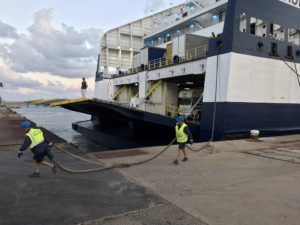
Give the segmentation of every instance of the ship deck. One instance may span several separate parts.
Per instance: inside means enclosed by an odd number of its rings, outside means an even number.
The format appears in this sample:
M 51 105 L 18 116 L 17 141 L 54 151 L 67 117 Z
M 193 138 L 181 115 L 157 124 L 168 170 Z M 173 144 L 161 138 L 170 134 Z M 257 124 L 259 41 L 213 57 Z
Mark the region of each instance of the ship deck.
M 173 146 L 164 154 L 158 158 L 148 163 L 133 167 L 90 174 L 73 175 L 59 171 L 55 177 L 46 168 L 42 168 L 42 176 L 39 180 L 27 177 L 33 166 L 32 156 L 29 151 L 19 160 L 16 155 L 21 140 L 22 132 L 18 125 L 24 119 L 4 108 L 0 108 L 1 113 L 0 124 L 1 129 L 0 142 L 0 196 L 1 224 L 28 224 L 35 225 L 48 224 L 121 225 L 142 224 L 181 225 L 185 224 L 206 225 L 248 224 L 265 225 L 299 224 L 300 216 L 300 135 L 263 138 L 258 142 L 251 142 L 247 140 L 239 140 L 215 143 L 214 151 L 207 149 L 198 153 L 189 153 L 189 161 L 176 166 L 171 163 L 176 154 L 177 146 Z M 164 147 L 156 147 L 127 150 L 127 156 L 124 152 L 86 153 L 65 143 L 61 138 L 57 137 L 56 143 L 63 148 L 88 159 L 98 160 L 104 164 L 116 162 L 133 162 L 150 157 L 160 151 Z M 68 167 L 75 169 L 92 168 L 89 164 L 74 159 L 54 149 L 56 159 Z M 193 148 L 197 149 L 205 144 L 194 144 Z

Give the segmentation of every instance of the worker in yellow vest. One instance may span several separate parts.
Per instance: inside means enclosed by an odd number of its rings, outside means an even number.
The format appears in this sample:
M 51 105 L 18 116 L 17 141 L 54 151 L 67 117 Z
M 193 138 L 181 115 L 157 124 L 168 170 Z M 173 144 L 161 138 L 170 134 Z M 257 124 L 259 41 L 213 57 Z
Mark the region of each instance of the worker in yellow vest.
M 177 158 L 172 162 L 176 165 L 178 165 L 181 155 L 183 154 L 184 157 L 182 161 L 185 162 L 188 160 L 187 154 L 185 149 L 186 143 L 189 141 L 192 145 L 193 143 L 193 139 L 192 134 L 189 129 L 187 125 L 187 124 L 184 123 L 185 117 L 181 115 L 177 117 L 177 123 L 175 127 L 177 142 L 179 145 L 178 149 Z
M 34 155 L 33 159 L 35 160 L 35 167 L 34 172 L 29 176 L 32 177 L 40 177 L 40 165 L 42 164 L 47 166 L 51 168 L 52 170 L 53 175 L 55 175 L 56 171 L 56 165 L 52 162 L 54 157 L 51 151 L 50 152 L 50 148 L 53 144 L 46 139 L 41 129 L 35 128 L 33 128 L 33 124 L 29 121 L 24 121 L 21 126 L 26 132 L 25 138 L 23 143 L 19 150 L 18 155 L 19 159 L 23 154 L 23 150 L 24 152 L 29 147 Z M 45 156 L 47 156 L 50 161 L 51 162 L 48 162 L 44 160 Z

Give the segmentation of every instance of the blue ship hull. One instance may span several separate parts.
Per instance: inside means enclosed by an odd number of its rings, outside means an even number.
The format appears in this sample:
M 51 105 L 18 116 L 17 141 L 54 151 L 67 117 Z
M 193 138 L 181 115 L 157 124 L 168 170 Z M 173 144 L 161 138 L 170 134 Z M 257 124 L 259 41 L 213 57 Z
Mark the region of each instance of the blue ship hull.
M 120 106 L 112 103 L 95 100 L 88 100 L 84 102 L 68 104 L 63 106 L 64 108 L 75 111 L 92 115 L 92 120 L 76 122 L 72 126 L 74 130 L 107 147 L 113 149 L 117 149 L 165 145 L 169 143 L 175 136 L 174 128 L 176 124 L 176 120 L 172 118 Z M 272 136 L 294 134 L 300 134 L 300 104 L 281 104 L 247 103 L 217 103 L 216 110 L 216 116 L 214 136 L 214 141 L 242 138 L 249 138 L 249 131 L 253 129 L 260 130 L 261 136 Z M 210 140 L 212 136 L 212 126 L 214 103 L 205 103 L 201 121 L 201 125 L 188 123 L 194 138 L 195 142 L 202 142 Z
M 216 140 L 225 140 L 241 138 L 249 138 L 249 131 L 255 129 L 259 130 L 262 136 L 272 136 L 296 134 L 300 133 L 300 104 L 277 104 L 255 103 L 218 103 L 216 110 L 216 118 L 214 138 Z M 214 106 L 214 103 L 205 103 L 202 115 L 200 136 L 202 141 L 209 140 L 211 137 L 212 118 Z

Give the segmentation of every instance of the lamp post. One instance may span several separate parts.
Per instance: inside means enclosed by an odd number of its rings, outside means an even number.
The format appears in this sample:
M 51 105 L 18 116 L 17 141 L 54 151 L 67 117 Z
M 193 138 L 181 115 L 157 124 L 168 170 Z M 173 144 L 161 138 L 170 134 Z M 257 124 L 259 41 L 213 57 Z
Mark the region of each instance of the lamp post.
M 0 82 L 0 88 L 3 88 L 4 87 L 2 82 Z M 2 104 L 2 98 L 0 94 L 0 104 Z

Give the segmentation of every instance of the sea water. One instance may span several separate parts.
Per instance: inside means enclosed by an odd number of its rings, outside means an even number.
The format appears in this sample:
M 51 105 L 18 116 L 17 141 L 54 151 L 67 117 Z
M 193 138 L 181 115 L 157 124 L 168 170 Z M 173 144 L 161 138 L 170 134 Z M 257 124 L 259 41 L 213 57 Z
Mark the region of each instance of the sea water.
M 41 106 L 35 107 L 31 106 L 27 107 L 28 106 L 24 106 L 13 110 L 22 115 L 32 121 L 36 123 L 38 127 L 43 127 L 60 137 L 64 139 L 68 142 L 70 142 L 80 147 L 84 151 L 104 151 L 108 149 L 90 140 L 72 129 L 72 123 L 75 122 L 88 120 L 92 117 L 89 115 L 67 110 L 59 107 L 47 107 Z

